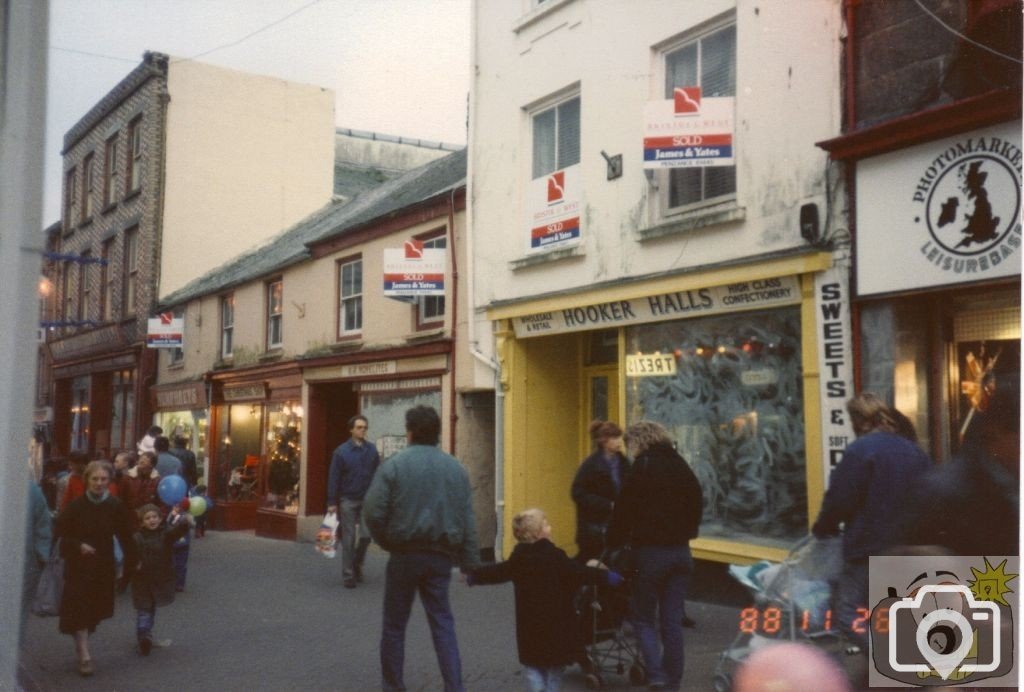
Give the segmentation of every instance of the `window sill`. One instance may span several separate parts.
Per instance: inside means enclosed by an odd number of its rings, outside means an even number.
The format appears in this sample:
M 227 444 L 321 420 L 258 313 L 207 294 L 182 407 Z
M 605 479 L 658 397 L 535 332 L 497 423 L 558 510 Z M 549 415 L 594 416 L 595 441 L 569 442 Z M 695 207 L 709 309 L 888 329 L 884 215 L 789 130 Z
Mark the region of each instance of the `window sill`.
M 277 361 L 282 359 L 284 354 L 282 349 L 280 347 L 270 350 L 260 355 L 258 359 L 261 363 Z
M 213 370 L 220 370 L 229 369 L 233 367 L 233 357 L 229 357 L 216 361 L 213 365 Z
M 180 361 L 174 362 L 168 364 L 168 371 L 174 371 L 183 370 L 185 365 L 184 360 Z
M 510 267 L 513 271 L 517 271 L 539 265 L 566 259 L 578 257 L 582 257 L 584 253 L 582 245 L 576 245 L 571 247 L 538 253 L 529 255 L 513 260 L 509 263 Z
M 537 6 L 512 24 L 512 28 L 513 32 L 518 33 L 547 15 L 554 13 L 557 9 L 569 4 L 572 0 L 547 0 L 544 4 Z
M 339 337 L 339 341 L 329 346 L 330 350 L 335 353 L 353 351 L 361 349 L 364 344 L 360 334 L 355 336 L 345 337 Z
M 434 339 L 439 337 L 443 337 L 445 333 L 444 327 L 439 327 L 435 328 L 427 328 L 405 336 L 405 340 L 411 343 Z
M 93 223 L 93 216 L 91 215 L 80 220 L 79 224 L 78 224 L 81 229 Z
M 117 202 L 111 202 L 104 206 L 100 211 L 100 215 L 107 215 L 116 210 L 118 205 Z
M 141 187 L 130 191 L 123 197 L 122 202 L 127 202 L 139 196 L 142 191 Z
M 668 219 L 657 225 L 637 230 L 636 234 L 638 242 L 643 242 L 660 238 L 671 235 L 698 230 L 706 227 L 741 221 L 745 220 L 745 208 L 738 206 L 733 200 L 726 203 L 691 211 Z

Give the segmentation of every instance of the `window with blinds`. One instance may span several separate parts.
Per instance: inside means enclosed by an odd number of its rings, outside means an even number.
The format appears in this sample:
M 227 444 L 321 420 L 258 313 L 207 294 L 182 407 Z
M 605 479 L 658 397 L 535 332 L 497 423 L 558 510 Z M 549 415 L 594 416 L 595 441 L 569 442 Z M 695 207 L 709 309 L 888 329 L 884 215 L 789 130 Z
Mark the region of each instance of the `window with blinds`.
M 533 132 L 533 155 L 532 178 L 536 179 L 580 162 L 580 97 L 576 96 L 554 106 L 534 114 L 532 118 Z

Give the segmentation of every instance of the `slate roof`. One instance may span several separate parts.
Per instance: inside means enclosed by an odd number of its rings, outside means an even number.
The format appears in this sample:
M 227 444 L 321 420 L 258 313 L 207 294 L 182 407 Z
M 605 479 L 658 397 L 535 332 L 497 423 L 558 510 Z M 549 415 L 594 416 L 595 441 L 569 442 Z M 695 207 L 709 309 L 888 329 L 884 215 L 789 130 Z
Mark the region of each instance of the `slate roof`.
M 340 236 L 375 221 L 384 219 L 407 208 L 464 186 L 466 178 L 466 150 L 464 149 L 414 169 L 377 187 L 362 193 L 347 203 L 337 198 L 263 245 L 246 252 L 192 281 L 160 301 L 161 311 L 191 300 L 249 282 L 310 258 L 310 245 Z

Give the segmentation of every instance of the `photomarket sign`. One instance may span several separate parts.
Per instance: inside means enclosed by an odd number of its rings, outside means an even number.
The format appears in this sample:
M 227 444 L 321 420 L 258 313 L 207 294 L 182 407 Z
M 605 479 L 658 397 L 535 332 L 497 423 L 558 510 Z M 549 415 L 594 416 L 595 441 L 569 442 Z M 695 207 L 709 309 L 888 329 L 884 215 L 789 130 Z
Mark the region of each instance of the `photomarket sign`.
M 701 87 L 676 87 L 673 98 L 645 103 L 644 113 L 644 169 L 720 166 L 734 166 L 734 119 L 735 97 L 702 97 Z
M 517 338 L 523 338 L 570 332 L 631 325 L 799 303 L 800 291 L 795 277 L 781 277 L 719 286 L 659 294 L 628 300 L 620 300 L 574 307 L 515 318 L 513 322 Z
M 865 295 L 1015 276 L 1021 273 L 1021 123 L 1017 120 L 866 159 L 857 163 L 857 287 L 859 295 Z
M 527 188 L 527 205 L 528 251 L 550 250 L 579 243 L 581 235 L 580 204 L 581 194 L 581 180 L 580 165 L 578 164 L 532 180 Z

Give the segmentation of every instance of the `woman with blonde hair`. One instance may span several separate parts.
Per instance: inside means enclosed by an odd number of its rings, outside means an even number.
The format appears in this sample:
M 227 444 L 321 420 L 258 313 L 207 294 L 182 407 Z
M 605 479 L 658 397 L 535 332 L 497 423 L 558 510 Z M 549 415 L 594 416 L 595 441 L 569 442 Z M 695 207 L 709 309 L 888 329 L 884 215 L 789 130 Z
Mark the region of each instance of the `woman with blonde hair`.
M 103 461 L 93 461 L 87 465 L 83 474 L 85 485 L 85 494 L 71 502 L 57 517 L 56 532 L 61 541 L 61 553 L 66 562 L 65 585 L 61 600 L 59 622 L 60 632 L 74 636 L 79 673 L 83 676 L 91 676 L 94 670 L 88 644 L 90 635 L 100 621 L 112 617 L 114 610 L 115 576 L 114 536 L 118 538 L 125 553 L 125 565 L 136 565 L 135 543 L 132 536 L 132 522 L 127 509 L 121 500 L 109 494 L 109 486 L 113 473 L 110 463 Z
M 623 483 L 629 472 L 629 464 L 623 453 L 623 431 L 619 425 L 610 421 L 593 420 L 588 427 L 595 451 L 582 461 L 571 486 L 571 496 L 576 505 L 577 515 L 576 542 L 579 550 L 576 559 L 582 563 L 601 557 L 605 547 L 605 535 L 614 505 L 619 496 Z

